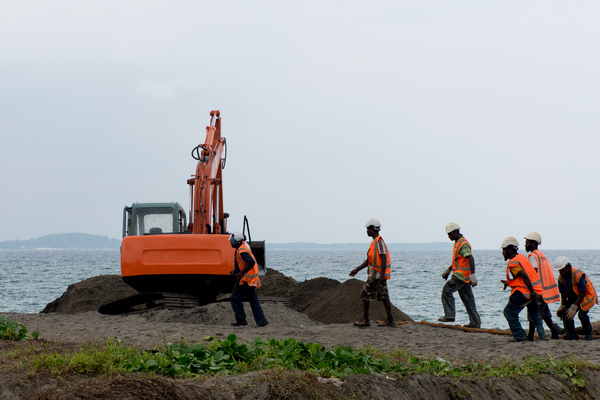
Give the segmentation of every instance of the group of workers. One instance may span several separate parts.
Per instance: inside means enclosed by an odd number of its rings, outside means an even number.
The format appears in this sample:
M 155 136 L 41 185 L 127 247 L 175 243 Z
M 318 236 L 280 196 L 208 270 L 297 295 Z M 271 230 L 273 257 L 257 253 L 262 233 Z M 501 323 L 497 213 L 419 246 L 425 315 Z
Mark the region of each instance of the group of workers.
M 540 340 L 547 340 L 543 325 L 544 321 L 550 329 L 552 339 L 560 339 L 560 327 L 552 322 L 552 317 L 548 304 L 561 301 L 556 314 L 563 322 L 566 340 L 579 340 L 579 335 L 575 332 L 574 317 L 578 314 L 585 341 L 593 338 L 592 326 L 587 312 L 598 302 L 597 294 L 589 277 L 582 271 L 572 266 L 570 260 L 563 256 L 558 257 L 554 263 L 554 270 L 558 272 L 558 283 L 555 278 L 552 266 L 546 257 L 538 248 L 542 242 L 541 237 L 536 231 L 525 235 L 525 246 L 528 256 L 518 253 L 518 239 L 509 236 L 502 242 L 501 249 L 506 263 L 506 279 L 500 280 L 503 285 L 512 289 L 508 302 L 503 311 L 513 337 L 509 340 L 516 342 L 533 341 L 536 330 Z M 454 293 L 458 292 L 468 314 L 469 322 L 465 327 L 472 328 L 481 328 L 481 320 L 477 311 L 472 287 L 478 286 L 475 274 L 475 264 L 470 244 L 460 232 L 458 223 L 452 222 L 446 226 L 445 232 L 454 243 L 451 265 L 442 274 L 442 278 L 447 281 L 443 288 L 441 298 L 445 315 L 437 320 L 441 322 L 455 322 L 455 306 Z M 369 310 L 370 302 L 375 299 L 382 302 L 388 316 L 386 321 L 378 326 L 395 327 L 387 284 L 391 270 L 391 259 L 384 241 L 379 234 L 381 223 L 376 219 L 371 219 L 366 223 L 367 235 L 373 239 L 369 248 L 366 260 L 359 266 L 351 271 L 349 275 L 354 276 L 361 270 L 368 266 L 368 275 L 359 296 L 363 301 L 363 317 L 353 325 L 360 327 L 370 327 Z M 525 307 L 528 311 L 529 333 L 525 332 L 519 320 L 519 314 Z
M 553 322 L 548 304 L 561 301 L 556 316 L 562 319 L 566 340 L 579 340 L 579 335 L 575 332 L 574 317 L 578 314 L 585 340 L 592 340 L 593 334 L 588 312 L 599 301 L 592 282 L 584 272 L 572 266 L 570 260 L 562 255 L 554 261 L 554 270 L 558 272 L 558 283 L 555 278 L 552 266 L 544 254 L 537 248 L 542 244 L 541 236 L 535 231 L 524 236 L 527 256 L 518 253 L 518 239 L 509 236 L 502 242 L 501 249 L 506 263 L 506 279 L 500 280 L 503 285 L 512 289 L 504 313 L 513 336 L 511 342 L 533 341 L 536 330 L 541 341 L 546 339 L 543 322 L 549 327 L 552 339 L 560 339 L 559 326 Z M 451 265 L 442 274 L 442 278 L 447 281 L 443 288 L 441 298 L 444 314 L 438 322 L 455 322 L 455 312 L 454 292 L 458 292 L 469 318 L 468 328 L 481 328 L 481 320 L 477 310 L 472 288 L 478 285 L 475 273 L 475 263 L 470 244 L 462 234 L 458 223 L 452 222 L 446 226 L 445 232 L 454 243 Z M 380 235 L 381 223 L 374 218 L 366 222 L 366 233 L 372 240 L 365 260 L 362 264 L 350 271 L 350 276 L 356 276 L 363 268 L 368 268 L 367 278 L 359 295 L 363 302 L 363 317 L 353 325 L 360 327 L 371 326 L 369 315 L 370 303 L 374 300 L 382 302 L 388 318 L 377 326 L 395 327 L 387 283 L 391 276 L 391 258 L 385 242 Z M 236 276 L 231 298 L 231 303 L 236 319 L 232 326 L 248 326 L 243 304 L 244 298 L 248 299 L 257 326 L 262 327 L 268 324 L 255 291 L 260 285 L 258 265 L 241 232 L 233 232 L 230 237 L 231 246 L 235 249 L 234 269 L 230 273 Z M 525 307 L 528 311 L 529 333 L 525 332 L 519 320 L 519 314 Z

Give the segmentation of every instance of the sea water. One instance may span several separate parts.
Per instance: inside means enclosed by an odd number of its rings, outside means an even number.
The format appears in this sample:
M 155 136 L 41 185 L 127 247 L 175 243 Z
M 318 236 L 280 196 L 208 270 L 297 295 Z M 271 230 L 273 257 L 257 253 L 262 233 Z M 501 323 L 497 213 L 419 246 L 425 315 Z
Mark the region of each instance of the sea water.
M 0 312 L 38 313 L 49 303 L 62 295 L 69 285 L 97 275 L 120 274 L 120 255 L 118 250 L 0 250 Z M 442 272 L 450 265 L 451 251 L 395 251 L 391 250 L 392 274 L 388 283 L 391 302 L 415 320 L 434 322 L 443 315 L 441 292 L 445 281 L 441 277 Z M 364 251 L 348 250 L 269 250 L 267 243 L 266 262 L 268 267 L 275 269 L 299 282 L 319 277 L 327 277 L 342 282 L 350 278 L 348 273 L 366 259 L 367 244 Z M 506 264 L 499 250 L 474 251 L 478 286 L 473 289 L 483 328 L 507 329 L 507 324 L 502 312 L 510 294 L 510 288 L 504 291 L 500 280 L 505 278 Z M 597 266 L 600 261 L 600 251 L 571 250 L 567 251 L 549 250 L 544 252 L 551 261 L 560 255 L 568 256 L 574 267 L 582 269 L 596 286 L 600 288 L 600 272 Z M 468 318 L 458 294 L 456 294 L 456 323 L 468 324 Z M 600 306 L 596 306 L 590 310 L 590 320 L 595 321 L 600 319 Z M 355 277 L 361 280 L 366 280 L 366 268 Z M 553 302 L 549 307 L 554 315 L 559 304 Z M 522 325 L 526 327 L 526 311 L 521 313 Z M 384 307 L 376 302 L 371 307 Z

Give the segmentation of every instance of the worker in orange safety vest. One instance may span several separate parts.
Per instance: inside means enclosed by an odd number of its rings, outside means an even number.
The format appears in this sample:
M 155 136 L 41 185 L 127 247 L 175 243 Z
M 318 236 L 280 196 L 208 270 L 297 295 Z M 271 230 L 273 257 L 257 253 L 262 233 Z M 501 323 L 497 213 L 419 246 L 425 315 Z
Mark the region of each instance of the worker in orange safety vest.
M 470 244 L 460 232 L 460 226 L 455 222 L 451 222 L 445 227 L 445 232 L 450 240 L 454 241 L 453 256 L 451 265 L 442 273 L 442 278 L 446 281 L 452 272 L 451 278 L 445 284 L 442 290 L 441 299 L 444 311 L 444 316 L 438 319 L 439 322 L 455 322 L 455 305 L 454 292 L 458 292 L 467 312 L 469 319 L 469 323 L 463 326 L 469 328 L 480 328 L 481 324 L 481 320 L 476 308 L 475 300 L 472 288 L 476 286 L 477 282 L 475 274 L 475 263 Z
M 543 292 L 541 282 L 537 273 L 531 264 L 525 256 L 518 253 L 518 242 L 516 238 L 512 237 L 507 237 L 501 245 L 503 257 L 507 261 L 506 274 L 506 280 L 500 280 L 504 285 L 504 291 L 508 285 L 512 290 L 507 304 L 504 310 L 504 315 L 509 325 L 513 338 L 508 341 L 521 342 L 529 339 L 521 325 L 519 318 L 519 314 L 525 306 L 526 307 L 536 329 L 540 340 L 544 340 L 546 337 L 542 320 L 539 314 L 538 300 Z
M 230 301 L 235 315 L 236 321 L 231 324 L 233 326 L 244 326 L 248 325 L 244 309 L 243 302 L 245 297 L 248 301 L 250 306 L 257 326 L 262 327 L 267 325 L 268 321 L 265 316 L 256 293 L 255 289 L 261 286 L 258 265 L 254 256 L 245 241 L 245 236 L 239 232 L 233 232 L 229 238 L 231 246 L 236 249 L 234 259 L 234 270 L 230 271 L 230 275 L 235 275 L 236 279 L 233 287 Z
M 570 261 L 567 257 L 561 256 L 556 259 L 554 264 L 555 270 L 559 271 L 558 285 L 561 296 L 561 305 L 557 311 L 557 316 L 563 320 L 567 340 L 579 340 L 579 336 L 575 331 L 574 322 L 574 318 L 577 313 L 583 329 L 584 340 L 593 340 L 593 332 L 588 313 L 591 308 L 598 303 L 598 298 L 594 287 L 591 281 L 583 271 L 572 267 Z
M 387 320 L 377 326 L 390 327 L 395 327 L 394 319 L 392 313 L 392 307 L 389 297 L 387 282 L 391 276 L 391 261 L 388 249 L 384 241 L 379 234 L 381 228 L 381 224 L 378 219 L 373 218 L 366 222 L 367 235 L 373 239 L 371 243 L 367 254 L 367 258 L 361 265 L 350 272 L 348 276 L 354 276 L 361 270 L 368 266 L 368 277 L 360 293 L 360 297 L 363 301 L 363 317 L 358 321 L 353 326 L 366 327 L 370 326 L 369 314 L 370 302 L 376 299 L 383 303 L 387 316 Z
M 543 253 L 537 248 L 542 242 L 541 236 L 536 232 L 530 232 L 524 237 L 525 241 L 525 249 L 528 253 L 528 259 L 540 277 L 543 291 L 542 298 L 539 305 L 539 312 L 542 319 L 550 329 L 552 334 L 551 339 L 560 339 L 560 327 L 552 322 L 552 314 L 549 309 L 548 304 L 556 302 L 560 300 L 560 295 L 558 287 L 551 264 Z M 528 315 L 529 326 L 528 339 L 533 340 L 535 329 L 530 315 Z

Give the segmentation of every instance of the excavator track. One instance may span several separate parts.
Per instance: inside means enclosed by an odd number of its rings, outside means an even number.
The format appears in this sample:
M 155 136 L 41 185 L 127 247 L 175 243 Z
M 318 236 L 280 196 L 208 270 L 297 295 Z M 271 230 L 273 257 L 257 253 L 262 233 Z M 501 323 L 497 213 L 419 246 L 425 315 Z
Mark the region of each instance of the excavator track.
M 151 309 L 163 307 L 165 305 L 157 302 L 165 299 L 161 293 L 141 293 L 121 299 L 105 304 L 99 307 L 98 312 L 102 314 L 111 315 L 118 315 L 150 310 Z M 146 308 L 140 309 L 139 307 L 143 306 Z

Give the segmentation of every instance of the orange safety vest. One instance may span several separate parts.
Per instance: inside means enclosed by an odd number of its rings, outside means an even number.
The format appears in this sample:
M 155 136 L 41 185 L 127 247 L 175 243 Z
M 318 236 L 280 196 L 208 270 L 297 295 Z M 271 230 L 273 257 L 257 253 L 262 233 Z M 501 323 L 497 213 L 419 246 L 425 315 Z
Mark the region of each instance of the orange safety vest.
M 452 273 L 458 273 L 463 276 L 465 281 L 468 281 L 471 271 L 469 264 L 468 259 L 459 255 L 459 252 L 462 246 L 466 244 L 470 247 L 470 243 L 463 237 L 455 241 L 453 249 Z
M 369 249 L 367 254 L 368 266 L 372 269 L 381 274 L 382 268 L 383 266 L 385 269 L 385 280 L 390 279 L 391 266 L 391 262 L 389 252 L 385 243 L 381 236 L 378 236 L 372 241 Z M 379 240 L 384 247 L 386 252 L 385 257 L 384 265 L 381 264 L 381 259 L 378 249 L 377 244 Z
M 244 241 L 237 250 L 235 256 L 236 261 L 238 267 L 241 271 L 245 269 L 247 265 L 246 261 L 242 257 L 242 253 L 247 253 L 251 256 L 254 261 L 254 265 L 248 272 L 244 274 L 239 284 L 241 285 L 245 282 L 250 286 L 257 287 L 261 286 L 259 275 L 259 270 L 258 265 L 254 256 L 251 251 L 248 247 Z
M 508 286 L 512 287 L 511 295 L 516 291 L 520 291 L 527 299 L 531 298 L 529 289 L 520 275 L 514 279 L 510 279 L 510 268 L 514 266 L 521 266 L 522 272 L 528 276 L 536 294 L 543 295 L 543 290 L 541 282 L 538 274 L 525 256 L 519 253 L 509 260 L 508 259 L 506 273 Z
M 581 279 L 582 275 L 586 281 L 586 292 L 585 296 L 583 300 L 579 306 L 583 311 L 587 311 L 592 308 L 595 303 L 598 303 L 597 295 L 594 287 L 590 280 L 581 270 L 571 267 L 571 279 L 573 290 L 575 294 L 579 295 L 579 291 L 577 286 L 577 282 Z M 559 280 L 561 284 L 565 284 L 563 277 L 559 274 Z
M 538 273 L 542 284 L 544 301 L 549 304 L 560 300 L 560 295 L 557 283 L 551 266 L 545 255 L 539 250 L 534 250 L 529 254 L 528 259 L 534 258 L 536 260 L 538 268 Z

